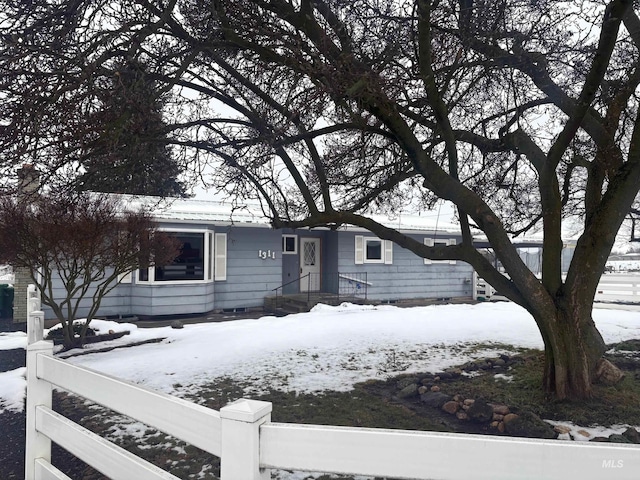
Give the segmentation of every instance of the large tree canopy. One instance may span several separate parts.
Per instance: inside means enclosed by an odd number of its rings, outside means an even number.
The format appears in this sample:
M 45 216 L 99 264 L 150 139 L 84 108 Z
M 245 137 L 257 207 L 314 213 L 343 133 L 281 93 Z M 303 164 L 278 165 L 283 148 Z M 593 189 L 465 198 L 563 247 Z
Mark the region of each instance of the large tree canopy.
M 52 176 L 76 167 L 67 162 L 91 127 L 78 120 L 95 109 L 95 85 L 111 74 L 122 57 L 139 60 L 173 97 L 165 136 L 198 175 L 207 164 L 215 167 L 209 182 L 236 198 L 259 198 L 276 227 L 357 224 L 426 258 L 465 260 L 496 288 L 532 313 L 544 339 L 546 359 L 544 387 L 559 398 L 590 396 L 605 345 L 590 316 L 597 284 L 619 228 L 640 187 L 640 154 L 638 104 L 640 21 L 631 0 L 560 1 L 452 0 L 70 0 L 17 2 L 1 0 L 4 43 L 0 74 L 3 80 L 0 156 L 5 172 L 27 159 Z M 366 214 L 429 206 L 439 198 L 456 204 L 464 240 L 457 245 L 429 247 L 375 222 Z M 539 228 L 544 233 L 542 279 L 535 278 L 520 259 L 511 236 Z M 580 237 L 567 276 L 561 270 L 562 232 L 568 219 Z M 504 276 L 474 248 L 473 235 L 485 235 L 508 274 Z
M 86 171 L 78 180 L 78 187 L 83 190 L 141 195 L 170 196 L 186 196 L 185 188 L 178 178 L 182 169 L 173 158 L 165 137 L 165 123 L 162 117 L 163 95 L 159 92 L 155 82 L 148 77 L 144 64 L 130 60 L 118 65 L 109 83 L 100 90 L 100 108 L 88 118 L 88 124 L 96 126 L 93 139 L 79 138 L 81 144 L 85 144 L 85 148 L 79 148 L 80 156 L 78 163 L 83 165 Z

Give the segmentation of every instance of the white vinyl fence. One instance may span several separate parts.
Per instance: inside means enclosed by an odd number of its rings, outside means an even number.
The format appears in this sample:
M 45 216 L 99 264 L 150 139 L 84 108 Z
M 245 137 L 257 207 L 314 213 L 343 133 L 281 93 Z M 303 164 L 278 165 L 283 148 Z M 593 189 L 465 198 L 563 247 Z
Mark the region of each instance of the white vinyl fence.
M 595 300 L 602 302 L 623 302 L 627 303 L 640 302 L 640 275 L 636 273 L 620 273 L 616 274 L 604 273 L 601 278 L 596 293 Z
M 640 447 L 631 445 L 542 440 L 428 432 L 270 423 L 272 403 L 243 399 L 232 403 L 216 411 L 54 358 L 52 342 L 43 341 L 43 312 L 37 311 L 29 317 L 27 357 L 27 379 L 26 480 L 57 480 L 70 478 L 51 465 L 51 441 L 55 442 L 109 478 L 121 480 L 176 479 L 176 477 L 78 425 L 52 410 L 52 387 L 57 386 L 135 419 L 220 457 L 222 480 L 265 480 L 269 478 L 269 468 L 422 480 L 432 479 L 515 480 L 564 480 L 568 478 L 620 480 L 637 480 L 640 472 Z
M 640 303 L 640 274 L 634 273 L 624 273 L 614 274 L 604 273 L 601 278 L 596 291 L 595 302 L 612 303 Z M 483 279 L 474 272 L 474 289 L 473 298 L 483 300 L 507 300 L 507 298 L 501 295 Z

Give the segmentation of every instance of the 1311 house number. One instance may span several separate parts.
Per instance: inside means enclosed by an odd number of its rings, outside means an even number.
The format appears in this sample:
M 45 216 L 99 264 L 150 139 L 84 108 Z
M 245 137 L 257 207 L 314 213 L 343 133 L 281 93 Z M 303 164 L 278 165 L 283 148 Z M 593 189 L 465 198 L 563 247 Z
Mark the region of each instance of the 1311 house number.
M 275 259 L 276 257 L 276 253 L 275 251 L 267 250 L 268 251 L 259 250 L 258 254 L 259 258 L 263 259 L 272 258 L 270 259 Z

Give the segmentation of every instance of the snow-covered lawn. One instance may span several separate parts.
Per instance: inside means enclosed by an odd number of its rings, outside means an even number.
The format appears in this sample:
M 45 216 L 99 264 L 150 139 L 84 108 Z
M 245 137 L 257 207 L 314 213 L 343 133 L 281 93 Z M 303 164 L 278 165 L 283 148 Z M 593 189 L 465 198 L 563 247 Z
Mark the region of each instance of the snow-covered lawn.
M 389 374 L 393 364 L 409 367 L 404 372 L 435 372 L 477 358 L 501 353 L 512 347 L 542 348 L 542 340 L 533 320 L 525 310 L 511 303 L 472 305 L 444 305 L 402 309 L 391 306 L 361 306 L 346 304 L 336 307 L 319 305 L 310 312 L 280 318 L 268 316 L 253 320 L 187 325 L 182 329 L 163 328 L 141 329 L 132 324 L 98 321 L 91 322 L 102 331 L 130 330 L 131 334 L 114 341 L 86 346 L 84 351 L 160 338 L 165 338 L 160 342 L 71 357 L 69 361 L 169 393 L 181 395 L 196 394 L 201 386 L 222 378 L 229 378 L 246 387 L 246 395 L 270 389 L 304 392 L 317 392 L 325 390 L 349 391 L 355 383 Z M 640 337 L 640 312 L 596 309 L 593 316 L 606 342 L 611 343 Z M 0 409 L 22 410 L 25 386 L 24 368 L 0 374 Z M 26 346 L 26 335 L 20 333 L 0 334 L 0 349 L 20 348 Z

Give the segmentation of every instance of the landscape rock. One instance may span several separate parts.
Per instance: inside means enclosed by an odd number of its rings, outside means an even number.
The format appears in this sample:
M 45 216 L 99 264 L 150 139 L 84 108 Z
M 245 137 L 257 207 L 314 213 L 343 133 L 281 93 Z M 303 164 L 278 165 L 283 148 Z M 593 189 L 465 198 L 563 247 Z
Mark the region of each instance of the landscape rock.
M 511 416 L 512 414 L 505 416 L 504 420 L 505 426 L 505 431 L 510 435 L 520 437 L 551 439 L 555 439 L 558 435 L 550 425 L 531 412 L 524 411 L 517 415 Z
M 433 407 L 437 408 L 441 408 L 445 403 L 451 399 L 450 396 L 440 392 L 432 392 L 430 391 L 420 395 L 420 400 L 427 405 Z
M 442 410 L 450 414 L 454 414 L 460 409 L 460 405 L 458 402 L 454 401 L 448 401 L 442 406 Z
M 477 370 L 478 369 L 478 365 L 474 362 L 470 362 L 466 364 L 463 367 L 464 370 L 469 371 Z
M 184 328 L 184 325 L 182 321 L 178 320 L 173 320 L 170 325 L 172 329 L 180 329 Z
M 560 434 L 568 434 L 571 430 L 571 428 L 567 426 L 563 425 L 557 425 L 553 427 L 556 432 Z
M 411 383 L 398 392 L 398 394 L 397 394 L 399 398 L 407 398 L 418 395 L 418 388 L 417 384 L 413 383 Z
M 433 383 L 433 377 L 426 377 L 422 379 L 420 383 L 425 386 L 426 386 L 430 387 Z
M 497 404 L 491 404 L 491 405 L 493 409 L 493 413 L 501 415 L 506 415 L 510 413 L 509 407 L 505 405 Z
M 507 423 L 517 418 L 518 416 L 518 415 L 512 413 L 505 415 L 505 416 L 503 420 L 506 424 Z
M 416 383 L 416 379 L 411 377 L 406 377 L 401 379 L 396 382 L 396 388 L 400 390 L 402 390 L 407 387 L 411 385 Z
M 431 392 L 438 392 L 440 391 L 440 387 L 436 385 L 435 385 L 430 388 Z
M 418 389 L 418 394 L 422 395 L 423 394 L 430 390 L 425 386 L 420 386 Z
M 630 440 L 632 444 L 633 443 L 636 444 L 640 444 L 640 433 L 636 429 L 632 427 L 628 427 L 622 434 L 622 436 Z
M 614 385 L 618 383 L 624 377 L 624 373 L 616 366 L 607 360 L 602 358 L 596 363 L 595 377 L 597 382 L 606 385 Z
M 460 409 L 457 413 L 456 411 L 456 416 L 458 420 L 464 421 L 468 420 L 468 416 L 466 412 L 461 410 Z
M 493 415 L 493 409 L 487 402 L 480 398 L 475 400 L 475 401 L 466 412 L 470 420 L 479 423 L 483 423 L 488 422 L 492 419 Z
M 611 434 L 608 439 L 609 442 L 613 443 L 617 443 L 632 444 L 633 442 L 628 438 L 621 434 Z

